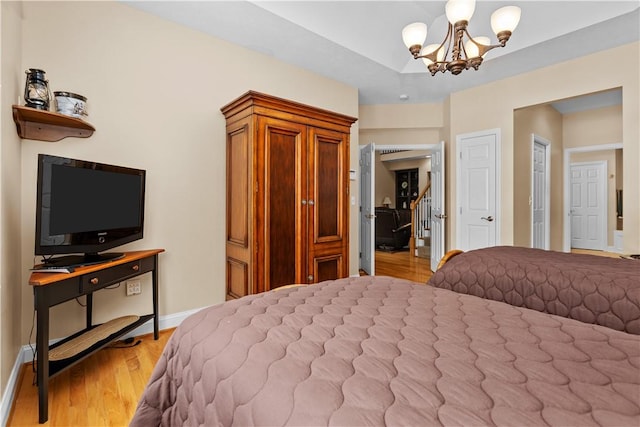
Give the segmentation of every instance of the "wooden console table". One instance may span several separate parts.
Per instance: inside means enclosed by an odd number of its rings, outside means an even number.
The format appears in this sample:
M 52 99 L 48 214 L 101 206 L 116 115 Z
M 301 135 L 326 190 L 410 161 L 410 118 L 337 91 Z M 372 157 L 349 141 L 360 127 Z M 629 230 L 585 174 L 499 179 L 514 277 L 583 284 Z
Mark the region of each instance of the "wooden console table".
M 73 273 L 49 273 L 35 272 L 31 274 L 29 284 L 33 286 L 35 309 L 37 313 L 37 334 L 36 338 L 38 398 L 39 402 L 39 423 L 45 423 L 48 418 L 48 385 L 49 379 L 65 369 L 87 357 L 116 339 L 152 319 L 154 330 L 154 339 L 158 340 L 158 255 L 165 249 L 126 252 L 124 257 L 110 262 L 76 268 Z M 107 338 L 94 344 L 74 357 L 54 362 L 49 361 L 49 351 L 98 327 L 92 323 L 92 312 L 93 292 L 148 272 L 152 272 L 152 283 L 153 313 L 139 317 L 139 319 L 114 333 Z M 86 296 L 86 329 L 49 346 L 49 308 L 81 296 Z

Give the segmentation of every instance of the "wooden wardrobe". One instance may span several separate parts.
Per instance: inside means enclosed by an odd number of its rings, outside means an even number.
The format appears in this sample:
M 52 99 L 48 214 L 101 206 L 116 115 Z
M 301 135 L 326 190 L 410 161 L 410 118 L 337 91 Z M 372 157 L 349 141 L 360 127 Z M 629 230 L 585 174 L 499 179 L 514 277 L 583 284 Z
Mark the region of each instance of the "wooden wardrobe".
M 226 121 L 226 287 L 228 299 L 266 291 L 285 285 L 297 283 L 307 284 L 349 276 L 349 147 L 350 127 L 355 122 L 354 118 L 256 92 L 250 91 L 222 108 Z

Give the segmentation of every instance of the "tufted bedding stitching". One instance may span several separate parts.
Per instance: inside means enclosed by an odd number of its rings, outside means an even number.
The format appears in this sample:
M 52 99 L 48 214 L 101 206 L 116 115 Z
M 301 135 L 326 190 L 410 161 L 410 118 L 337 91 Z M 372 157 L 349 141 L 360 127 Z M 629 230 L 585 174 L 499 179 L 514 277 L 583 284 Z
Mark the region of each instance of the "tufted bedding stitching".
M 502 425 L 640 425 L 640 336 L 489 300 L 388 277 L 360 277 L 334 281 L 251 296 L 204 309 L 185 320 L 171 338 L 154 371 L 130 425 L 134 426 L 331 425 L 351 426 Z
M 433 286 L 490 299 L 574 319 L 640 335 L 640 261 L 547 251 L 536 249 L 504 246 L 480 249 L 460 254 L 450 260 L 432 276 L 428 283 Z

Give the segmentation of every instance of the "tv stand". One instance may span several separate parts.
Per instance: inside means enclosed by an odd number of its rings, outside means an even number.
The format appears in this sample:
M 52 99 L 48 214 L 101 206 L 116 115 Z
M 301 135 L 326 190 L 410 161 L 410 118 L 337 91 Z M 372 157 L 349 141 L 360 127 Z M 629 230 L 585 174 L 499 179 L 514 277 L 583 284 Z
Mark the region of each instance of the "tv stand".
M 83 255 L 70 255 L 46 259 L 43 262 L 44 265 L 54 267 L 78 267 L 98 264 L 105 263 L 120 259 L 124 257 L 126 253 L 111 252 L 113 253 L 87 253 Z
M 35 272 L 30 275 L 29 284 L 33 287 L 35 308 L 37 315 L 36 353 L 37 357 L 37 377 L 39 412 L 39 423 L 45 423 L 48 418 L 48 384 L 50 378 L 84 359 L 120 337 L 153 319 L 154 339 L 158 339 L 159 328 L 158 317 L 158 255 L 165 249 L 154 249 L 128 252 L 119 259 L 110 262 L 78 267 L 71 273 L 51 273 Z M 62 358 L 49 357 L 49 351 L 55 349 L 58 353 L 65 344 L 70 345 L 95 333 L 93 329 L 103 326 L 93 324 L 92 319 L 93 293 L 108 286 L 118 283 L 146 273 L 152 273 L 152 297 L 153 313 L 139 316 L 125 316 L 135 318 L 123 326 L 119 326 L 106 338 L 96 342 L 78 353 Z M 79 297 L 86 296 L 86 328 L 49 346 L 49 311 L 51 307 Z

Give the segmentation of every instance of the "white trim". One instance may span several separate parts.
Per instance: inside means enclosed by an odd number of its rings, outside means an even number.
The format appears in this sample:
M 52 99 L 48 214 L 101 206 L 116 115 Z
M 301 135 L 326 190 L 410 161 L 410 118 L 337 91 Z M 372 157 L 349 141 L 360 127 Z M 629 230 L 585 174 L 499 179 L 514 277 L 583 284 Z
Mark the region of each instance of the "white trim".
M 538 143 L 544 146 L 545 150 L 545 211 L 544 215 L 545 227 L 545 236 L 544 249 L 549 250 L 550 248 L 550 220 L 550 188 L 551 152 L 551 142 L 548 140 L 536 134 L 532 133 L 531 138 L 532 167 L 531 172 L 531 194 L 533 199 L 534 191 L 534 175 L 533 164 L 535 153 L 535 144 Z M 531 245 L 533 248 L 534 234 L 534 227 L 533 214 L 534 205 L 532 200 L 531 207 Z
M 489 135 L 494 135 L 496 143 L 495 148 L 495 198 L 495 245 L 502 245 L 501 236 L 501 226 L 502 222 L 501 217 L 501 169 L 502 163 L 501 140 L 501 128 L 495 128 L 480 131 L 456 135 L 456 154 L 455 158 L 456 180 L 456 204 L 453 215 L 456 215 L 456 247 L 460 248 L 462 246 L 461 241 L 461 222 L 458 217 L 461 205 L 461 192 L 462 172 L 460 167 L 461 141 L 464 138 L 474 138 Z
M 32 347 L 28 344 L 21 347 L 13 367 L 10 374 L 8 382 L 2 395 L 2 400 L 0 406 L 0 425 L 4 426 L 7 424 L 15 395 L 18 385 L 20 370 L 25 363 L 30 363 L 32 359 Z M 159 330 L 163 330 L 173 328 L 178 326 L 189 316 L 207 307 L 204 307 L 196 309 L 190 310 L 159 317 Z M 125 339 L 131 337 L 148 334 L 153 332 L 153 322 L 149 321 L 134 330 L 124 335 L 119 339 Z M 56 343 L 60 339 L 50 340 L 50 344 Z
M 426 150 L 437 149 L 439 146 L 439 144 L 409 144 L 387 145 L 381 145 L 375 144 L 375 151 L 390 150 Z
M 572 153 L 584 152 L 588 152 L 608 150 L 623 149 L 623 143 L 613 143 L 611 144 L 577 147 L 564 149 L 563 158 L 563 174 L 564 178 L 563 193 L 563 248 L 563 252 L 570 252 L 571 248 L 571 235 L 570 212 L 570 202 L 569 198 L 570 190 L 570 158 Z M 608 237 L 605 241 L 605 245 L 608 243 Z M 609 224 L 605 224 L 607 230 Z
M 5 388 L 3 392 L 0 407 L 0 425 L 6 427 L 8 420 L 15 396 L 17 390 L 20 371 L 23 364 L 23 356 L 24 348 L 22 348 L 19 353 L 15 361 Z

